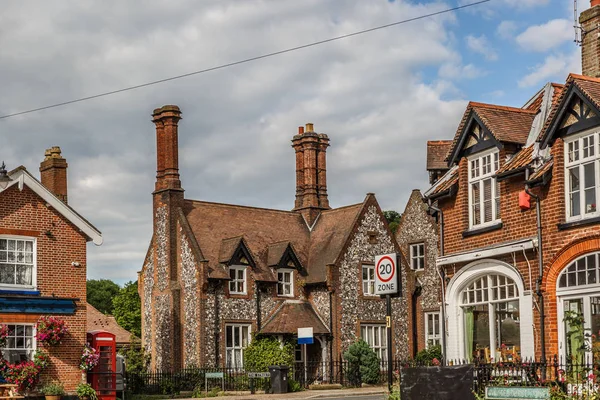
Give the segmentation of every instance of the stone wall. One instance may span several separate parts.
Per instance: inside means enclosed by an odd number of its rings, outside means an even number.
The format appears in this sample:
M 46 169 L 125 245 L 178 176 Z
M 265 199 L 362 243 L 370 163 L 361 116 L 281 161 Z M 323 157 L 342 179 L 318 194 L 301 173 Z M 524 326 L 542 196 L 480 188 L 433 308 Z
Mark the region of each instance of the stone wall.
M 180 227 L 180 248 L 181 270 L 180 276 L 182 282 L 183 316 L 183 367 L 199 366 L 200 356 L 197 348 L 198 336 L 200 333 L 200 320 L 199 316 L 200 310 L 200 306 L 198 296 L 198 277 L 196 263 L 187 237 Z

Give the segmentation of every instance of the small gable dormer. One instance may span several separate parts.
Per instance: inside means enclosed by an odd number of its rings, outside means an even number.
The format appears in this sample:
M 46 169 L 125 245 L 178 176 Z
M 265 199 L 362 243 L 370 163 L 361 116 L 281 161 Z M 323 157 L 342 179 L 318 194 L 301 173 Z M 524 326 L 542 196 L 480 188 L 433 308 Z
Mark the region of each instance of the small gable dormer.
M 242 236 L 223 240 L 221 244 L 219 262 L 227 266 L 229 273 L 229 293 L 236 295 L 248 295 L 248 268 L 256 268 L 255 260 Z
M 296 278 L 296 274 L 303 276 L 307 275 L 306 269 L 302 265 L 299 260 L 291 242 L 285 241 L 269 245 L 268 250 L 268 266 L 276 270 L 277 282 L 277 295 L 285 297 L 294 297 L 294 282 Z

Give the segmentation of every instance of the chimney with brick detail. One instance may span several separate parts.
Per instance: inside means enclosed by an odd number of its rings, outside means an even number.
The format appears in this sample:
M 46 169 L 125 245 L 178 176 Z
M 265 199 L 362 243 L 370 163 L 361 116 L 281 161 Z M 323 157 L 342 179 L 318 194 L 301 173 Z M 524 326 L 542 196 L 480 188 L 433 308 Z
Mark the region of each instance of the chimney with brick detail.
M 67 204 L 67 169 L 68 165 L 65 159 L 61 155 L 61 150 L 59 146 L 55 146 L 45 150 L 45 159 L 40 163 L 41 182 L 44 186 L 63 202 Z
M 591 0 L 591 7 L 581 13 L 579 20 L 582 30 L 582 74 L 591 77 L 600 77 L 600 0 Z
M 322 210 L 330 209 L 327 192 L 326 173 L 326 151 L 329 144 L 329 137 L 325 134 L 319 134 L 314 131 L 314 127 L 312 123 L 307 123 L 305 127 L 299 127 L 298 134 L 293 137 L 292 144 L 296 154 L 296 197 L 294 211 L 298 211 L 302 213 L 309 226 L 311 227 Z

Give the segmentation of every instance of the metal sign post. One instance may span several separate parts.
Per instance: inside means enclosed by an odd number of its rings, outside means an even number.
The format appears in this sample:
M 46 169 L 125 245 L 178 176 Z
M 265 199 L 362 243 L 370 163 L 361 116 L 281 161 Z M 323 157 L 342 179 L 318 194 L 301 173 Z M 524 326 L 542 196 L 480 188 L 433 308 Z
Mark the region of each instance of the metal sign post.
M 306 344 L 313 344 L 314 342 L 313 328 L 311 326 L 306 328 L 298 328 L 298 344 L 302 345 L 302 350 L 304 370 L 304 375 L 305 383 L 307 380 L 307 353 Z
M 391 254 L 381 255 L 375 256 L 375 268 L 376 272 L 375 287 L 375 294 L 380 295 L 385 295 L 386 301 L 386 327 L 387 349 L 387 366 L 388 390 L 391 392 L 393 384 L 392 358 L 393 357 L 392 346 L 392 326 L 391 322 L 392 314 L 391 296 L 400 293 L 400 282 L 398 268 L 398 258 L 396 253 Z

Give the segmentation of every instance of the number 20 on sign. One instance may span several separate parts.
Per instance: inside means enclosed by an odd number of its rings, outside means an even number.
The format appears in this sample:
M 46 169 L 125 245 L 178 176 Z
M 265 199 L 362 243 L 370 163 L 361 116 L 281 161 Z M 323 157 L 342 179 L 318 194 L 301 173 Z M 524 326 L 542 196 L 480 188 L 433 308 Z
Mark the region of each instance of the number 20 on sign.
M 398 291 L 398 284 L 396 274 L 397 274 L 396 253 L 391 253 L 393 254 L 379 255 L 375 257 L 375 294 L 379 295 L 390 294 L 396 294 Z

